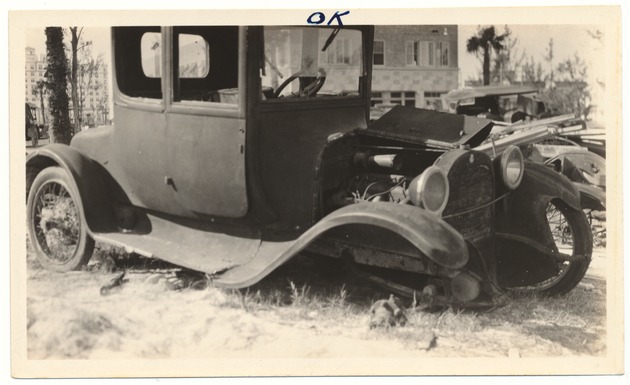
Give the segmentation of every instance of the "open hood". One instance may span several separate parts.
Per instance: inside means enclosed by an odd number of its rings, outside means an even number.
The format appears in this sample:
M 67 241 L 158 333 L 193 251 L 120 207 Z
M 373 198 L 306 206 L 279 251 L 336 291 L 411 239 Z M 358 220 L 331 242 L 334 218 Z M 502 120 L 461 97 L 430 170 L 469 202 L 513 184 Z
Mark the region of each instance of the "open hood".
M 448 149 L 458 147 L 462 145 L 469 145 L 475 147 L 482 143 L 488 136 L 493 125 L 492 121 L 486 119 L 427 110 L 410 107 L 397 106 L 368 126 L 366 130 L 361 130 L 361 134 L 369 136 L 390 139 L 394 139 L 413 144 L 420 144 L 428 147 Z

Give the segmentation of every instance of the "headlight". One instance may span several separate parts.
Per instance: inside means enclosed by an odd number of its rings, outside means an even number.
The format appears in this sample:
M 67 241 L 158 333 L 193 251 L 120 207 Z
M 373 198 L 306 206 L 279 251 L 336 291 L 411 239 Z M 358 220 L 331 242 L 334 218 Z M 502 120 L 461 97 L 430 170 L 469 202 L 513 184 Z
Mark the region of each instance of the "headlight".
M 500 165 L 501 167 L 501 174 L 504 185 L 510 190 L 516 189 L 520 184 L 522 180 L 524 172 L 524 163 L 523 156 L 519 148 L 515 146 L 509 146 L 501 155 Z
M 410 184 L 408 191 L 410 200 L 414 205 L 419 206 L 435 214 L 439 215 L 445 209 L 449 195 L 449 186 L 447 178 L 443 171 L 438 166 L 430 166 L 421 174 L 414 178 Z

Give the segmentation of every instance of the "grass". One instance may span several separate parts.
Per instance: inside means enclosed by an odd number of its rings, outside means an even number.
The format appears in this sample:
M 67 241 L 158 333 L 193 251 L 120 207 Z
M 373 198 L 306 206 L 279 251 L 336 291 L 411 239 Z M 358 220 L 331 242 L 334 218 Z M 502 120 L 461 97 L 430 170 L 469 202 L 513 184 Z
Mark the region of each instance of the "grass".
M 372 341 L 396 342 L 408 351 L 425 351 L 427 355 L 436 357 L 501 356 L 516 354 L 522 356 L 605 355 L 605 282 L 594 282 L 595 290 L 586 290 L 579 287 L 562 298 L 542 298 L 531 295 L 514 296 L 507 306 L 488 312 L 480 312 L 445 309 L 430 311 L 413 308 L 411 300 L 406 301 L 408 324 L 400 327 L 368 329 L 370 305 L 376 300 L 389 298 L 389 293 L 354 276 L 339 261 L 316 259 L 298 256 L 275 271 L 256 285 L 243 290 L 225 290 L 209 286 L 202 291 L 192 289 L 189 285 L 165 298 L 163 293 L 147 293 L 140 299 L 150 306 L 167 306 L 159 311 L 169 315 L 174 301 L 182 302 L 182 309 L 193 314 L 207 302 L 230 314 L 248 315 L 253 322 L 269 322 L 292 327 L 308 333 Z M 193 281 L 205 280 L 210 284 L 208 277 L 161 261 L 151 260 L 127 253 L 123 249 L 98 244 L 92 260 L 81 276 L 82 281 L 64 283 L 59 274 L 51 274 L 38 268 L 31 250 L 28 256 L 29 279 L 33 280 L 33 291 L 47 292 L 44 280 L 48 279 L 55 291 L 48 290 L 51 294 L 74 290 L 95 290 L 94 283 L 107 280 L 98 278 L 120 268 L 132 272 L 132 278 L 156 272 L 166 276 L 189 277 Z M 111 341 L 117 341 L 128 334 L 115 320 L 77 310 L 76 317 L 64 318 L 62 323 L 84 330 L 85 335 L 76 341 L 83 354 L 94 346 L 103 347 L 99 335 L 107 335 Z M 37 322 L 44 316 L 29 309 L 28 330 L 41 330 L 42 325 Z M 160 356 L 168 354 L 171 350 L 147 348 Z M 157 290 L 145 285 L 135 287 L 140 292 Z M 152 346 L 161 346 L 166 341 L 151 341 Z M 76 350 L 69 349 L 63 356 L 71 355 Z M 41 302 L 37 302 L 39 311 L 45 308 Z M 97 297 L 88 299 L 92 302 L 102 300 Z M 207 293 L 199 298 L 194 292 Z M 160 305 L 161 300 L 172 305 Z

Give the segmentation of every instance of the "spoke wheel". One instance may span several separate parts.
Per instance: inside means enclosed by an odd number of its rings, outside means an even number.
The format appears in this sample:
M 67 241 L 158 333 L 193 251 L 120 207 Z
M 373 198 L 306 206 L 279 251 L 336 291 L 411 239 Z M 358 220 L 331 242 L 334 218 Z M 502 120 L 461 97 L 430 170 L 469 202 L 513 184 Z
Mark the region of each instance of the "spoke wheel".
M 83 216 L 82 208 L 77 197 L 76 187 L 66 171 L 59 167 L 51 167 L 43 170 L 35 179 L 30 191 L 27 203 L 29 237 L 41 265 L 48 269 L 56 271 L 68 271 L 78 269 L 87 263 L 93 252 L 94 242 L 87 232 Z
M 545 213 L 550 234 L 553 239 L 558 270 L 555 275 L 535 285 L 523 287 L 511 288 L 509 289 L 516 292 L 531 292 L 552 295 L 562 295 L 567 293 L 575 287 L 584 276 L 590 263 L 592 251 L 592 236 L 588 222 L 583 211 L 572 209 L 563 202 L 558 200 L 553 200 L 548 205 Z

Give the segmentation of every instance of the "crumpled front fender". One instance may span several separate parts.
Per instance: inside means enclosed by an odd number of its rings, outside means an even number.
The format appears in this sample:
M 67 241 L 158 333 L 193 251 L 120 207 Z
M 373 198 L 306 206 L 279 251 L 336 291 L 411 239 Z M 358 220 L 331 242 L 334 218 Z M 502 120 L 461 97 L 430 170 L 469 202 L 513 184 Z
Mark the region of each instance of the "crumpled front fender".
M 537 163 L 525 162 L 525 171 L 523 179 L 519 187 L 512 194 L 511 199 L 518 200 L 525 202 L 535 196 L 543 196 L 549 201 L 555 198 L 560 199 L 573 208 L 578 210 L 581 209 L 580 194 L 574 183 L 565 176 L 554 171 L 548 167 Z
M 564 175 L 557 173 L 543 165 L 526 162 L 524 175 L 521 184 L 516 190 L 509 193 L 502 205 L 498 206 L 497 215 L 497 232 L 520 235 L 550 246 L 553 242 L 550 236 L 546 220 L 546 210 L 550 202 L 557 199 L 563 202 L 575 210 L 582 210 L 580 193 L 574 184 Z
M 382 202 L 368 202 L 349 205 L 331 213 L 304 233 L 296 240 L 284 242 L 263 242 L 256 256 L 246 265 L 239 266 L 225 272 L 214 281 L 218 286 L 233 288 L 246 287 L 257 282 L 276 268 L 301 251 L 310 243 L 327 231 L 340 226 L 358 224 L 374 226 L 394 232 L 404 238 L 425 255 L 438 264 L 447 268 L 457 269 L 463 267 L 468 261 L 468 251 L 464 238 L 454 229 L 440 218 L 435 216 L 420 208 L 414 206 Z
M 539 164 L 526 163 L 524 176 L 520 186 L 514 191 L 510 193 L 502 203 L 497 206 L 496 214 L 497 220 L 497 262 L 499 266 L 499 281 L 526 282 L 538 282 L 546 278 L 545 274 L 553 274 L 557 269 L 557 262 L 554 258 L 553 254 L 557 249 L 547 218 L 547 212 L 550 203 L 562 202 L 571 210 L 581 211 L 580 199 L 580 193 L 576 187 L 567 177 Z M 539 275 L 534 275 L 533 271 L 537 271 Z

